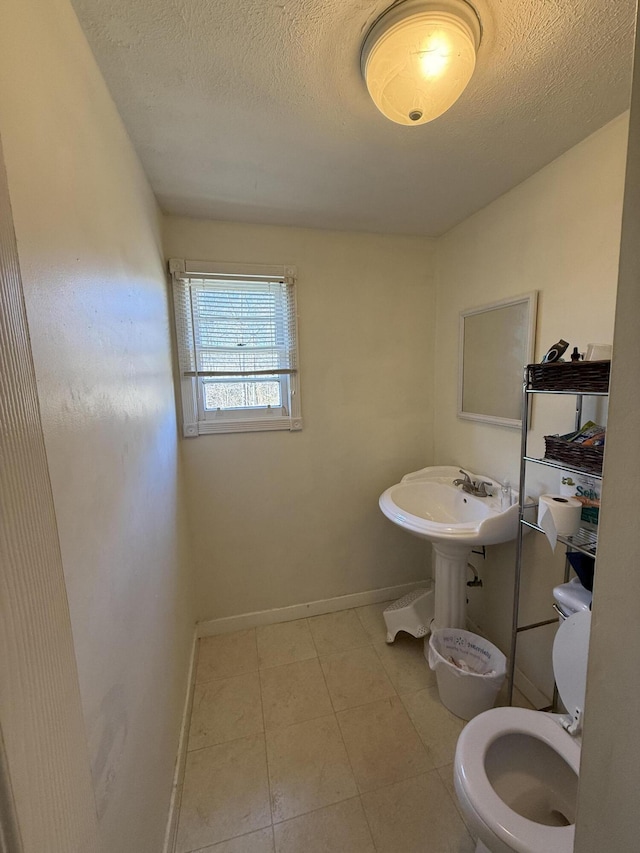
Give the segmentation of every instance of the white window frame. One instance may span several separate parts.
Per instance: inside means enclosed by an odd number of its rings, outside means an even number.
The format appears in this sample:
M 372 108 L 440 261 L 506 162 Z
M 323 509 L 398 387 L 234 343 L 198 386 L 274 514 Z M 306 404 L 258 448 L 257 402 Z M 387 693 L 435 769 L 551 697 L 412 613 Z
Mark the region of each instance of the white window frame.
M 178 358 L 179 388 L 182 405 L 182 430 L 184 437 L 190 438 L 205 434 L 282 430 L 297 431 L 302 429 L 299 382 L 297 335 L 297 314 L 295 284 L 297 271 L 295 266 L 235 264 L 170 259 L 169 263 L 174 299 L 174 318 Z M 252 407 L 211 411 L 204 408 L 204 388 L 208 374 L 197 371 L 195 324 L 190 287 L 190 280 L 200 281 L 204 278 L 228 282 L 275 282 L 285 284 L 294 318 L 290 324 L 293 339 L 291 343 L 292 357 L 289 369 L 267 374 L 264 378 L 280 381 L 282 408 Z M 185 317 L 185 312 L 190 312 L 190 316 Z M 228 381 L 234 381 L 231 374 Z

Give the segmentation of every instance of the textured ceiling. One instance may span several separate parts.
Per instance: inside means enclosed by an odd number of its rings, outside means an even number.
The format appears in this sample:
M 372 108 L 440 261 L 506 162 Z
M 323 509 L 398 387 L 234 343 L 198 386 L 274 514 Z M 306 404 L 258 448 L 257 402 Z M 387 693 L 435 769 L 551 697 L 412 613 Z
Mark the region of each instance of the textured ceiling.
M 372 104 L 358 68 L 363 35 L 391 0 L 72 0 L 76 10 L 161 205 L 166 212 L 218 219 L 380 232 L 438 235 L 499 196 L 627 108 L 629 96 L 635 0 L 476 0 L 484 30 L 475 75 L 459 101 L 440 119 L 419 127 L 403 127 L 387 121 Z

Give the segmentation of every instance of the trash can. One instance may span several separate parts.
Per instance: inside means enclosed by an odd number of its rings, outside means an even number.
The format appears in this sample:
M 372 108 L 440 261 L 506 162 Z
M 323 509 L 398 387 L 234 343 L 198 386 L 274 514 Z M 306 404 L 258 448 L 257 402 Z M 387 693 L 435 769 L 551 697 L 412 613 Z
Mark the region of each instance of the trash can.
M 429 666 L 435 672 L 441 701 L 451 712 L 462 719 L 469 720 L 492 707 L 506 676 L 506 657 L 496 646 L 476 634 L 460 629 L 436 629 L 429 639 Z

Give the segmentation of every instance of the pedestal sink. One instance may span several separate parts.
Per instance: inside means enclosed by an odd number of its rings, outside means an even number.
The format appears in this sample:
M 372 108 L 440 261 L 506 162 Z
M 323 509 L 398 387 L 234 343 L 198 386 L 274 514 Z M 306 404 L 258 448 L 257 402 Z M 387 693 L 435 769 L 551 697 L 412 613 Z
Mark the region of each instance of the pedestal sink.
M 423 622 L 432 607 L 433 618 L 428 628 L 466 627 L 466 597 L 468 573 L 468 562 L 473 547 L 508 542 L 516 537 L 519 512 L 515 494 L 510 492 L 511 506 L 503 508 L 501 504 L 501 484 L 488 477 L 468 472 L 473 481 L 485 481 L 491 496 L 479 497 L 468 493 L 452 483 L 461 476 L 459 467 L 440 466 L 427 468 L 405 475 L 399 483 L 389 488 L 380 496 L 379 505 L 385 516 L 408 532 L 432 542 L 434 555 L 434 590 L 425 590 L 419 603 Z M 410 595 L 391 606 L 390 610 L 395 613 L 403 608 L 402 602 L 408 600 Z M 390 633 L 387 640 L 392 641 L 393 637 Z M 422 627 L 419 636 L 426 632 Z

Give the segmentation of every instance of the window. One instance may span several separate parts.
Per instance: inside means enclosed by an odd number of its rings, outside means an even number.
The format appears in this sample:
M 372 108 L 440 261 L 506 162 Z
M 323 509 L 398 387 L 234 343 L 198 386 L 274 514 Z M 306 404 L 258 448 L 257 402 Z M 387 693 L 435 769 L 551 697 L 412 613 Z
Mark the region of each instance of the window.
M 209 433 L 273 430 L 298 430 L 302 428 L 298 382 L 297 334 L 294 267 L 277 267 L 241 266 L 188 261 L 172 259 L 168 264 L 173 280 L 175 319 L 183 416 L 183 434 L 188 437 Z

